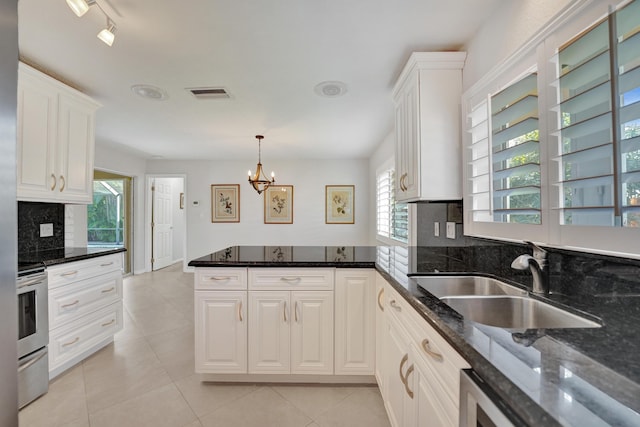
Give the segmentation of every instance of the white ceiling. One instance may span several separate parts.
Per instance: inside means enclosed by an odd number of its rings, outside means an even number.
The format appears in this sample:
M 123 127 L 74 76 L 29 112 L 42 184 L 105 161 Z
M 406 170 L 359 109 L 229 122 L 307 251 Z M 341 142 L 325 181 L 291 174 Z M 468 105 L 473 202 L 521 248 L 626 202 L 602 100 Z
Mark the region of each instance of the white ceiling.
M 254 159 L 257 154 L 255 134 L 264 134 L 263 158 L 366 158 L 393 127 L 391 92 L 395 80 L 412 51 L 460 50 L 502 0 L 117 0 L 97 0 L 117 25 L 116 40 L 111 49 L 95 37 L 105 25 L 105 17 L 94 5 L 82 19 L 75 16 L 63 0 L 19 0 L 20 53 L 24 59 L 93 97 L 103 105 L 97 116 L 96 140 L 101 144 L 125 146 L 146 157 L 161 156 L 166 159 Z M 196 100 L 185 88 L 223 86 L 233 95 L 229 100 Z M 314 85 L 327 80 L 343 81 L 349 89 L 341 98 L 322 98 L 314 93 Z M 133 84 L 149 84 L 163 88 L 170 96 L 165 102 L 140 98 L 130 90 Z

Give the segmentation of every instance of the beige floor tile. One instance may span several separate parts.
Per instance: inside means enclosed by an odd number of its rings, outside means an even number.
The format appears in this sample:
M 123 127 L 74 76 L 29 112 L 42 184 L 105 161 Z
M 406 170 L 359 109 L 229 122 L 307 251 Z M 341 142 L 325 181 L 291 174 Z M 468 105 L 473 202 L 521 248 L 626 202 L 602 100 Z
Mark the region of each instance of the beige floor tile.
M 390 426 L 381 396 L 377 388 L 365 388 L 357 390 L 337 405 L 315 418 L 316 423 L 322 427 L 386 427 Z
M 306 386 L 273 386 L 272 388 L 283 397 L 292 403 L 309 417 L 313 419 L 325 412 L 339 403 L 354 392 L 358 388 L 350 387 Z
M 188 424 L 182 427 L 203 427 L 200 421 L 198 420 L 197 420 L 193 422 Z
M 165 386 L 141 395 L 105 409 L 90 414 L 91 427 L 141 427 L 145 426 L 162 427 L 180 427 L 191 424 L 198 419 L 180 393 L 172 383 Z
M 148 336 L 147 340 L 165 369 L 173 381 L 186 377 L 194 375 L 195 371 L 194 345 L 194 326 L 189 326 L 176 330 Z
M 145 335 L 150 335 L 173 330 L 192 325 L 192 319 L 185 316 L 168 303 L 161 304 L 141 309 L 128 309 L 137 325 Z
M 43 426 L 53 427 L 71 425 L 78 426 L 88 426 L 88 415 L 85 394 L 85 388 L 82 367 L 78 365 L 59 376 L 50 383 L 49 392 L 21 410 L 19 414 L 20 426 L 36 427 Z
M 192 375 L 176 381 L 176 384 L 191 407 L 198 417 L 202 417 L 232 402 L 257 390 L 259 388 L 255 385 L 245 385 L 223 384 L 201 382 L 201 375 Z
M 312 421 L 293 405 L 274 391 L 269 387 L 263 387 L 226 405 L 210 414 L 199 419 L 204 427 L 264 427 L 268 426 L 289 427 L 305 427 Z

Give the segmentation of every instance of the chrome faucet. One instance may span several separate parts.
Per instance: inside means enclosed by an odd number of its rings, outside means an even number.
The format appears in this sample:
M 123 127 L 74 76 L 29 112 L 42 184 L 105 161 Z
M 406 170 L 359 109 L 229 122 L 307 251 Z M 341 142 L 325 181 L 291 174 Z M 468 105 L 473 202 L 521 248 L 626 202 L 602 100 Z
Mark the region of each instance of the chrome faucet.
M 518 270 L 525 270 L 529 268 L 533 276 L 533 293 L 540 294 L 549 294 L 549 286 L 547 262 L 547 252 L 533 243 L 531 242 L 524 242 L 533 248 L 533 256 L 526 254 L 520 255 L 512 262 L 511 267 Z

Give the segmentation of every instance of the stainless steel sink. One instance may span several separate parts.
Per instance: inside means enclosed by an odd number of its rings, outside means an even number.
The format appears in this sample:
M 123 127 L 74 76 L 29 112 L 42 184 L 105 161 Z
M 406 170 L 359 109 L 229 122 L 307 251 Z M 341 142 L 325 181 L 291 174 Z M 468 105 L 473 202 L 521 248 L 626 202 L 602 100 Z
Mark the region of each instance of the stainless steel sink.
M 414 277 L 418 285 L 437 297 L 441 298 L 449 296 L 472 295 L 480 295 L 484 296 L 491 295 L 527 295 L 526 291 L 498 280 L 486 277 L 476 276 L 421 276 L 419 277 Z
M 511 329 L 567 328 L 596 328 L 602 326 L 595 322 L 573 314 L 535 299 L 521 296 L 457 296 L 440 298 L 440 300 L 469 320 L 487 325 Z

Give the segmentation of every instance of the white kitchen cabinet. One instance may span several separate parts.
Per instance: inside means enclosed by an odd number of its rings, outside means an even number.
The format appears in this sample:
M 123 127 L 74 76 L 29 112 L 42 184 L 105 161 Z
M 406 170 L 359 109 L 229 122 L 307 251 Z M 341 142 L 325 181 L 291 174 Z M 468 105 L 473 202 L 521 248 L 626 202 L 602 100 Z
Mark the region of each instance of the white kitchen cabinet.
M 438 200 L 462 199 L 461 138 L 461 112 L 462 70 L 466 56 L 466 52 L 414 52 L 401 73 L 393 90 L 396 118 L 395 193 L 397 201 Z
M 386 300 L 384 307 L 388 331 L 384 364 L 382 365 L 385 391 L 383 395 L 386 407 L 392 426 L 396 427 L 431 426 L 443 426 L 454 427 L 458 425 L 459 415 L 459 382 L 460 370 L 470 367 L 467 363 L 410 305 L 388 283 L 384 289 Z
M 250 301 L 249 344 L 249 374 L 279 373 L 284 374 L 307 374 L 330 375 L 334 373 L 334 348 L 333 269 L 249 269 L 249 297 Z
M 375 272 L 371 270 L 359 269 L 336 269 L 335 294 L 335 344 L 335 368 L 336 374 L 351 375 L 373 375 L 375 370 L 375 337 L 376 315 L 375 307 L 376 289 Z
M 123 328 L 122 267 L 122 254 L 118 253 L 84 260 L 56 265 L 47 268 L 49 295 L 49 333 L 50 337 L 49 358 L 49 377 L 53 378 L 98 350 L 113 341 L 113 335 Z
M 195 295 L 195 364 L 197 373 L 247 373 L 247 291 L 202 291 L 196 290 Z
M 384 399 L 386 398 L 385 381 L 383 373 L 383 366 L 384 366 L 386 345 L 388 338 L 388 329 L 384 314 L 385 299 L 384 288 L 386 281 L 379 273 L 375 273 L 376 287 L 375 323 L 375 375 L 379 388 Z
M 65 85 L 25 64 L 19 63 L 17 131 L 18 140 L 17 149 L 17 200 L 68 203 L 92 203 L 93 195 L 93 181 L 95 113 L 100 105 L 80 92 Z

